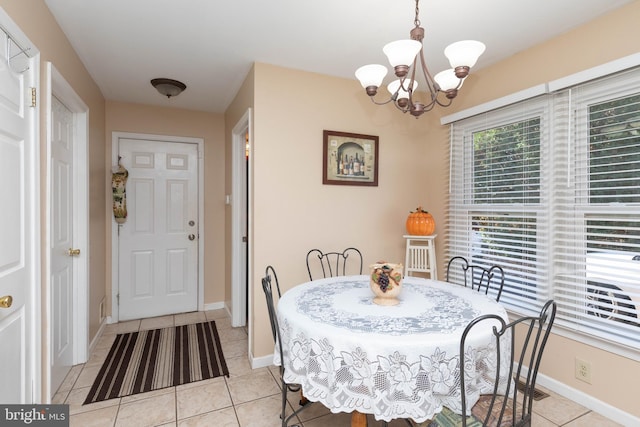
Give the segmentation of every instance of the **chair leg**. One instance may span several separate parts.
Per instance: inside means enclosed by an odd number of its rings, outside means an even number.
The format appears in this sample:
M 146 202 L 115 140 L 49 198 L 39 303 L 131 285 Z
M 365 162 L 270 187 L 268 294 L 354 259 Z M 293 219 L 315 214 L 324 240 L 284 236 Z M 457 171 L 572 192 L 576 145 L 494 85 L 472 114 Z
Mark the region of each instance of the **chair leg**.
M 287 427 L 286 407 L 287 403 L 287 385 L 282 380 L 282 402 L 281 415 L 282 427 Z

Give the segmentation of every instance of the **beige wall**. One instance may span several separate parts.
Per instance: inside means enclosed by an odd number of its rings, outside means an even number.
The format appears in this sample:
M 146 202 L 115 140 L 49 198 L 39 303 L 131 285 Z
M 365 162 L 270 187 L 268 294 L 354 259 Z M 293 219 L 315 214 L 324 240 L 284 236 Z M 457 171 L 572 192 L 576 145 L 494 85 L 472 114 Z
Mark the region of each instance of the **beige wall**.
M 22 30 L 40 52 L 40 91 L 38 95 L 40 128 L 41 184 L 41 215 L 42 251 L 46 250 L 44 237 L 49 232 L 46 228 L 46 179 L 47 175 L 46 124 L 47 111 L 44 95 L 50 90 L 46 85 L 46 63 L 51 62 L 89 108 L 89 207 L 90 211 L 89 248 L 90 257 L 89 290 L 89 334 L 92 338 L 97 331 L 98 305 L 105 291 L 105 239 L 104 230 L 106 218 L 106 210 L 104 194 L 105 185 L 104 118 L 104 99 L 99 89 L 86 70 L 46 6 L 42 0 L 19 1 L 11 0 L 0 0 L 0 6 Z M 45 303 L 47 296 L 46 282 L 44 276 L 41 281 L 42 285 L 43 355 L 42 353 L 43 397 L 47 388 L 48 366 L 44 364 L 48 350 L 44 344 L 48 311 Z M 42 252 L 42 273 L 45 274 L 44 263 L 46 252 Z M 87 248 L 82 248 L 85 253 Z
M 464 92 L 448 114 L 521 90 L 562 77 L 638 52 L 640 36 L 640 0 L 552 40 L 520 53 L 506 60 L 473 74 L 465 83 Z M 548 345 L 541 369 L 543 374 L 636 416 L 640 416 L 640 407 L 637 403 L 637 392 L 635 382 L 629 380 L 629 375 L 637 377 L 640 373 L 640 363 L 611 353 L 607 344 L 589 346 L 554 334 Z M 592 363 L 592 385 L 574 379 L 574 365 L 576 357 Z M 447 181 L 440 179 L 436 185 L 442 189 L 441 194 L 445 194 Z
M 418 120 L 403 114 L 390 105 L 380 107 L 372 104 L 357 81 L 292 70 L 265 64 L 255 64 L 255 96 L 253 156 L 253 230 L 250 238 L 254 255 L 252 288 L 254 303 L 250 318 L 252 322 L 253 355 L 257 357 L 273 353 L 273 343 L 269 331 L 265 300 L 260 281 L 266 266 L 272 264 L 276 270 L 284 291 L 308 279 L 304 258 L 308 250 L 315 247 L 327 250 L 356 246 L 363 251 L 365 268 L 377 260 L 404 261 L 404 246 L 405 222 L 409 211 L 421 205 L 432 212 L 438 225 L 437 231 L 442 232 L 444 206 L 435 202 L 441 190 L 429 182 L 434 179 L 442 180 L 448 167 L 445 157 L 448 141 L 446 132 L 432 132 L 438 126 L 435 117 L 427 115 Z M 323 133 L 324 129 L 379 136 L 379 185 L 375 187 L 322 185 Z
M 204 217 L 200 222 L 204 227 L 204 300 L 205 304 L 225 301 L 224 282 L 215 279 L 225 268 L 225 207 L 224 203 L 225 177 L 224 119 L 222 114 L 218 114 L 180 109 L 107 101 L 106 106 L 106 148 L 110 162 L 111 156 L 113 132 L 123 132 L 200 138 L 204 139 Z M 106 242 L 107 248 L 107 273 L 106 290 L 108 303 L 108 312 L 111 312 L 111 242 L 109 237 Z M 111 237 L 111 216 L 107 225 L 107 234 Z M 170 99 L 166 102 L 170 106 Z

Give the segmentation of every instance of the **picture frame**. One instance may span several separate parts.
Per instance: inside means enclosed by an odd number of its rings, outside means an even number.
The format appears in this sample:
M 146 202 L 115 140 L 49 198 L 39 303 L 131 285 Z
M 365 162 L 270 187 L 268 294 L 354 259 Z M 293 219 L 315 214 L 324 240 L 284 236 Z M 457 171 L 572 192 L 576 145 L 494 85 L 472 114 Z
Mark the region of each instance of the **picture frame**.
M 378 186 L 379 144 L 378 136 L 351 133 L 327 130 L 323 130 L 323 184 L 332 185 Z

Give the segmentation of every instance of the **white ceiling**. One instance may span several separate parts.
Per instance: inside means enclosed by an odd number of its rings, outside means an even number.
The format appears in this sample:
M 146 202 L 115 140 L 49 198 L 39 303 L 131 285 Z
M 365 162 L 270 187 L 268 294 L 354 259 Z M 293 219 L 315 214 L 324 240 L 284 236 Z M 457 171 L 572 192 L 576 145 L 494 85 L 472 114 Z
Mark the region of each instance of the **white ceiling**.
M 243 0 L 44 0 L 107 100 L 111 100 L 223 113 L 232 100 L 254 61 L 341 77 L 355 79 L 353 72 L 360 66 L 370 63 L 388 64 L 381 47 L 390 41 L 407 38 L 413 26 L 415 0 Z M 449 67 L 442 52 L 446 45 L 462 39 L 478 39 L 488 47 L 474 69 L 482 68 L 568 30 L 634 0 L 439 0 L 423 0 L 420 4 L 420 20 L 426 32 L 424 44 L 427 63 L 433 74 Z M 148 82 L 158 76 L 184 81 L 188 90 L 171 99 L 161 96 Z

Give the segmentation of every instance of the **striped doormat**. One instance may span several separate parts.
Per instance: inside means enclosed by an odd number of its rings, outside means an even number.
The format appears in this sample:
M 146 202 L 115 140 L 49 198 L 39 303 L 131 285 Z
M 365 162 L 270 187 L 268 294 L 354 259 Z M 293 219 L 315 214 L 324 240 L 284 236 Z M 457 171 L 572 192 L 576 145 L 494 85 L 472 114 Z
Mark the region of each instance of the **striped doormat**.
M 207 379 L 229 374 L 223 354 L 215 321 L 122 334 L 118 334 L 88 394 L 84 404 L 87 404 Z

